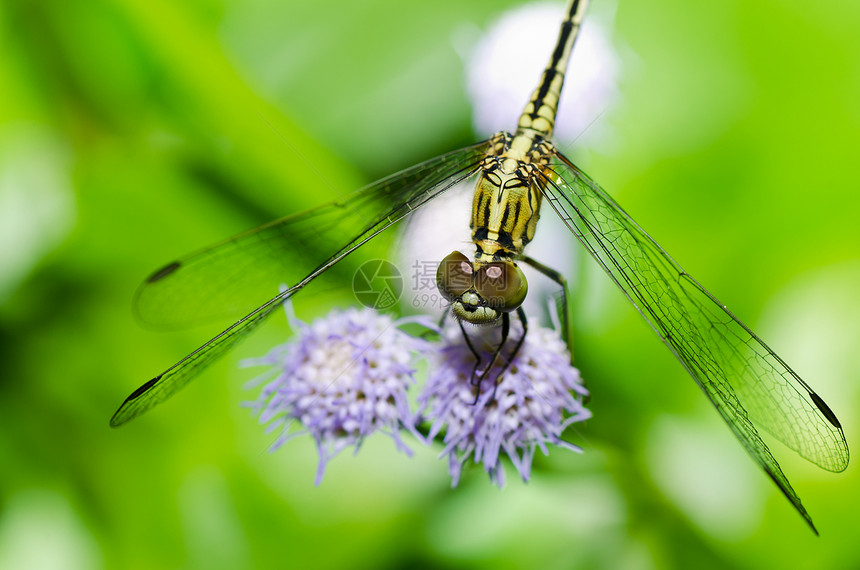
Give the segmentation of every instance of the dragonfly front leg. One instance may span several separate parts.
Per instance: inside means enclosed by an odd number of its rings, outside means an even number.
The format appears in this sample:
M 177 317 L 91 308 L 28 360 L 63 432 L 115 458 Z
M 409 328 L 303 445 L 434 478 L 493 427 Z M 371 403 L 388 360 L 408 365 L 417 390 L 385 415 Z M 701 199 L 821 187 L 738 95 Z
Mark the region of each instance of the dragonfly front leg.
M 517 315 L 520 320 L 522 328 L 522 333 L 510 355 L 507 358 L 494 383 L 493 399 L 495 399 L 496 393 L 501 377 L 509 367 L 521 348 L 525 340 L 528 329 L 528 325 L 524 310 L 520 306 L 517 309 Z M 503 340 L 499 347 L 499 353 L 505 340 Z M 508 317 L 507 312 L 503 317 Z
M 470 377 L 470 382 L 473 386 L 476 384 L 477 371 L 480 365 L 481 359 L 480 353 L 473 345 L 467 333 L 462 320 L 456 319 L 460 327 L 465 343 L 475 358 L 475 362 Z M 476 398 L 475 402 L 477 402 L 477 394 Z
M 501 356 L 510 334 L 510 316 L 505 312 L 502 316 L 502 325 L 501 337 L 489 363 L 482 373 L 478 376 L 478 372 L 482 359 L 481 354 L 473 345 L 462 322 L 458 320 L 466 345 L 475 357 L 475 363 L 470 376 L 470 383 L 477 388 L 473 405 L 477 404 L 481 393 L 480 388 L 498 362 Z M 504 363 L 495 378 L 492 398 L 495 399 L 497 388 L 502 376 L 507 370 L 523 345 L 527 333 L 528 323 L 524 310 L 520 307 L 516 310 L 522 326 L 522 332 L 513 349 L 504 359 Z
M 502 313 L 502 327 L 501 338 L 488 365 L 478 379 L 477 385 L 475 405 L 480 395 L 480 387 L 491 371 L 496 364 L 508 339 L 510 331 L 510 317 L 508 313 Z M 509 365 L 513 355 L 507 361 L 502 369 L 496 377 L 494 382 L 494 386 L 492 398 L 495 399 L 496 389 L 502 375 Z M 515 353 L 519 348 L 521 340 L 515 349 Z M 472 383 L 475 384 L 473 377 Z

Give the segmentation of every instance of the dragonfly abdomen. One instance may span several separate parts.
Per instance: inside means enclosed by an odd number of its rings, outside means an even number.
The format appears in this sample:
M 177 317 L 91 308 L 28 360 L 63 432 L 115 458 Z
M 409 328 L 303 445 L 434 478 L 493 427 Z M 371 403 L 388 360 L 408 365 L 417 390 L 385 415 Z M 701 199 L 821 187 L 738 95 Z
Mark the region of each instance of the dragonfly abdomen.
M 517 134 L 530 133 L 537 133 L 548 140 L 553 131 L 561 92 L 570 55 L 580 27 L 587 3 L 586 0 L 573 0 L 569 3 L 567 14 L 562 24 L 555 49 L 537 87 L 533 93 L 519 120 Z

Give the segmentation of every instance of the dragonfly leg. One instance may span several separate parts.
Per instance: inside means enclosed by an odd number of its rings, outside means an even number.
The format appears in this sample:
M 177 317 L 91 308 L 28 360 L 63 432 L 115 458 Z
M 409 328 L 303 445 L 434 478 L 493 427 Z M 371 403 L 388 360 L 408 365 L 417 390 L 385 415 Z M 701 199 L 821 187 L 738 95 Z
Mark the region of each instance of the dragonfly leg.
M 559 285 L 561 289 L 560 294 L 561 299 L 559 304 L 560 308 L 558 309 L 560 320 L 561 330 L 561 334 L 571 356 L 571 361 L 573 358 L 573 341 L 572 334 L 569 323 L 569 292 L 566 279 L 561 273 L 543 264 L 528 256 L 520 256 L 519 259 L 528 265 L 532 267 Z
M 508 313 L 502 313 L 502 327 L 501 338 L 488 365 L 477 379 L 477 388 L 475 398 L 473 405 L 476 405 L 480 396 L 480 392 L 481 386 L 497 362 L 510 333 L 510 317 Z M 509 360 L 494 382 L 493 400 L 495 397 L 495 391 L 500 377 L 509 363 Z M 475 380 L 474 375 L 477 370 L 477 364 L 473 371 L 473 377 L 471 383 L 475 386 Z
M 505 362 L 494 382 L 493 395 L 494 400 L 496 396 L 496 392 L 502 376 L 509 367 L 523 345 L 528 329 L 528 325 L 524 310 L 520 306 L 517 310 L 517 315 L 520 320 L 522 327 L 522 332 L 513 349 L 510 354 L 506 357 Z
M 504 358 L 504 362 L 493 382 L 493 392 L 492 399 L 495 399 L 498 386 L 502 376 L 509 367 L 523 345 L 528 329 L 528 325 L 524 310 L 521 307 L 517 309 L 517 315 L 520 320 L 522 327 L 522 333 L 514 346 L 512 351 Z M 478 380 L 478 393 L 480 393 L 480 386 L 489 374 L 502 355 L 503 349 L 509 337 L 510 329 L 510 316 L 506 312 L 502 317 L 502 336 L 498 347 L 494 352 L 493 357 L 490 363 Z M 477 396 L 475 402 L 477 404 Z
M 458 323 L 460 327 L 465 342 L 470 351 L 475 356 L 475 364 L 470 375 L 470 383 L 474 385 L 477 374 L 477 370 L 480 365 L 481 359 L 481 355 L 474 347 L 466 331 L 462 321 L 458 319 Z
M 461 321 L 458 321 L 466 343 L 476 359 L 470 378 L 470 384 L 476 387 L 475 398 L 472 405 L 476 405 L 481 394 L 480 390 L 483 383 L 496 363 L 508 338 L 510 330 L 510 316 L 505 312 L 502 316 L 502 332 L 500 341 L 488 365 L 480 375 L 476 374 L 481 362 L 480 353 L 475 349 L 470 340 Z M 500 375 L 498 375 L 494 384 L 494 389 L 493 398 L 495 398 L 495 386 L 498 382 Z M 501 372 L 505 370 L 510 362 L 509 358 Z
M 561 299 L 559 311 L 560 315 L 561 333 L 570 355 L 571 361 L 573 361 L 573 338 L 571 329 L 569 323 L 569 291 L 567 286 L 567 282 L 563 275 L 557 271 L 527 256 L 521 256 L 519 259 L 532 267 L 558 284 L 561 289 L 560 295 Z M 591 395 L 587 395 L 583 402 L 588 403 Z M 587 387 L 587 384 L 583 380 L 583 385 Z

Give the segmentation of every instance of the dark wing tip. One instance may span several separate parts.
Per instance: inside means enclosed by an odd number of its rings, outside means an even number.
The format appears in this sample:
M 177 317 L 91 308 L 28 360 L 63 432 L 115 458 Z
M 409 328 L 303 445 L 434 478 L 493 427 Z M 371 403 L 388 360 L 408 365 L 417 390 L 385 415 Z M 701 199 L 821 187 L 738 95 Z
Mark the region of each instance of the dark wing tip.
M 833 434 L 836 439 L 834 440 L 837 448 L 832 449 L 829 457 L 833 462 L 826 465 L 816 461 L 817 464 L 826 469 L 838 473 L 843 471 L 847 468 L 849 461 L 849 451 L 842 430 L 841 424 L 835 414 L 823 400 L 823 399 L 811 390 L 808 393 L 812 402 L 820 412 L 821 414 L 838 432 Z
M 144 410 L 130 409 L 129 405 L 155 385 L 163 377 L 163 374 L 148 381 L 132 392 L 117 410 L 111 418 L 110 423 L 110 427 L 119 427 L 140 414 Z
M 809 392 L 811 400 L 828 421 L 835 427 L 841 430 L 841 425 L 835 414 L 823 400 L 814 392 Z
M 154 378 L 148 381 L 142 385 L 129 395 L 124 403 L 126 403 L 136 399 L 153 386 L 157 381 L 161 379 L 162 375 L 159 375 Z
M 174 272 L 181 267 L 181 262 L 175 261 L 168 264 L 156 271 L 146 279 L 146 283 L 153 283 L 162 279 L 166 277 Z

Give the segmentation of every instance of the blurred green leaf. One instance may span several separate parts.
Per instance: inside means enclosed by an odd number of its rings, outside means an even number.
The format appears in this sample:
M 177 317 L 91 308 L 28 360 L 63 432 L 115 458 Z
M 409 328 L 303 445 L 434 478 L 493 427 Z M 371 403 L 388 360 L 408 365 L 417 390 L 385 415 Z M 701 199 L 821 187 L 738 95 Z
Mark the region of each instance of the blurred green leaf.
M 570 435 L 586 447 L 583 457 L 554 449 L 528 486 L 513 478 L 500 493 L 473 469 L 453 492 L 435 449 L 421 449 L 409 460 L 383 438 L 333 462 L 321 487 L 312 487 L 316 458 L 312 441 L 297 440 L 270 456 L 269 439 L 238 402 L 254 398 L 240 386 L 257 371 L 236 370 L 239 358 L 262 353 L 289 333 L 281 318 L 159 410 L 118 431 L 107 428 L 109 416 L 128 392 L 217 332 L 206 328 L 167 334 L 139 329 L 129 304 L 136 283 L 166 261 L 247 228 L 345 194 L 368 181 L 473 141 L 462 63 L 469 42 L 514 2 L 287 2 L 92 0 L 80 3 L 10 0 L 0 4 L 0 315 L 0 465 L 0 566 L 57 559 L 65 567 L 573 567 L 857 567 L 854 531 L 860 496 L 854 469 L 833 477 L 777 453 L 823 535 L 814 539 L 775 489 L 736 448 L 707 448 L 732 475 L 691 482 L 695 472 L 667 473 L 684 449 L 664 430 L 677 424 L 731 443 L 731 436 L 686 375 L 606 280 L 584 265 L 577 278 L 576 361 L 592 392 L 593 418 Z M 624 59 L 622 103 L 596 120 L 612 129 L 611 145 L 572 155 L 690 272 L 783 355 L 830 402 L 850 434 L 855 432 L 859 300 L 847 293 L 860 288 L 859 194 L 854 158 L 860 126 L 860 4 L 844 0 L 695 3 L 666 0 L 658 3 L 618 2 L 612 31 Z M 728 495 L 731 480 L 756 494 L 737 517 L 704 519 L 672 482 L 681 479 L 701 494 Z M 309 318 L 349 298 L 320 292 L 300 308 Z M 611 22 L 612 6 L 593 1 L 592 12 Z

